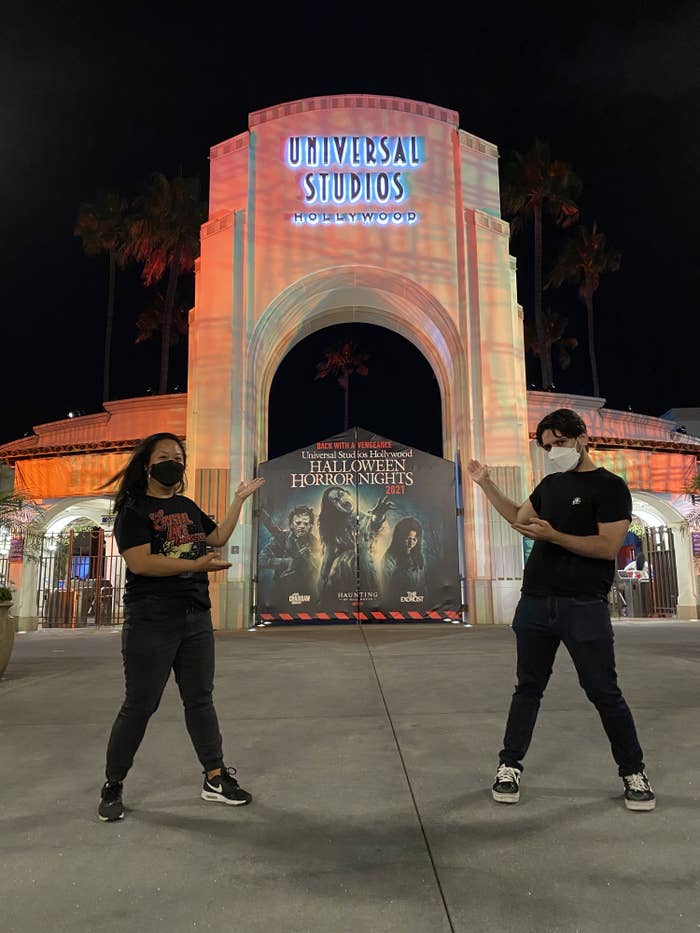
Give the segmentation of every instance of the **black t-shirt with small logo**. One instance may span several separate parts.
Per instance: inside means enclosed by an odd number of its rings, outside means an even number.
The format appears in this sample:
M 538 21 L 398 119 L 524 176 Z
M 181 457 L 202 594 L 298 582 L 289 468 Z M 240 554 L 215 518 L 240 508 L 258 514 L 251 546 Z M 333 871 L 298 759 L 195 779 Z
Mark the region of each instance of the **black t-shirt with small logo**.
M 169 498 L 143 497 L 125 505 L 119 512 L 115 521 L 114 532 L 118 548 L 121 553 L 130 548 L 150 543 L 151 553 L 186 560 L 194 560 L 206 553 L 206 537 L 218 526 L 191 500 L 179 494 Z M 201 608 L 210 608 L 207 573 L 187 572 L 172 576 L 159 577 L 134 574 L 127 569 L 124 603 L 131 606 L 146 597 L 157 596 L 166 600 L 187 601 Z
M 551 524 L 558 532 L 577 536 L 598 535 L 598 524 L 629 520 L 632 516 L 632 500 L 628 487 L 622 478 L 601 467 L 590 471 L 573 471 L 549 475 L 542 480 L 531 494 L 530 501 L 538 516 Z M 586 598 L 606 598 L 614 579 L 615 561 L 581 556 L 550 542 L 536 541 L 525 567 L 522 589 L 523 595 L 538 596 L 564 596 Z

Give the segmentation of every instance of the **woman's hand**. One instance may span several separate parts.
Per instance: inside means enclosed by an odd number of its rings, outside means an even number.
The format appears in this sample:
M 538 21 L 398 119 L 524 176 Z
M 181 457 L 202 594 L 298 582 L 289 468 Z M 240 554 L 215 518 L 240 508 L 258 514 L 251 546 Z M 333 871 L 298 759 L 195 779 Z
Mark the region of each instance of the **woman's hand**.
M 210 552 L 198 558 L 193 562 L 196 568 L 196 572 L 215 572 L 227 569 L 232 566 L 230 562 L 223 560 L 219 554 L 215 552 Z
M 245 501 L 249 497 L 255 493 L 264 483 L 265 479 L 261 477 L 257 477 L 247 483 L 241 482 L 237 488 L 234 496 L 241 502 Z

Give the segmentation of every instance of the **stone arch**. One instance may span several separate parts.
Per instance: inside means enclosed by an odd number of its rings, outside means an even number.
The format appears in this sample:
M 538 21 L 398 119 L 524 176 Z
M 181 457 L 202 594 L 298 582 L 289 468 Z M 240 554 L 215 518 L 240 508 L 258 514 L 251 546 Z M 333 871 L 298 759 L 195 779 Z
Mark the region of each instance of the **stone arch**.
M 670 527 L 682 524 L 687 522 L 684 516 L 669 503 L 653 493 L 632 490 L 633 504 L 633 513 L 638 515 L 647 524 L 666 525 Z
M 688 540 L 690 534 L 687 519 L 675 508 L 661 497 L 649 492 L 632 490 L 632 512 L 649 525 L 664 525 L 670 528 L 674 539 L 674 544 L 679 593 L 678 598 L 678 618 L 697 618 L 697 595 L 694 564 Z
M 394 331 L 414 344 L 432 366 L 440 391 L 442 419 L 443 457 L 454 460 L 458 454 L 464 463 L 472 456 L 472 445 L 482 446 L 482 418 L 473 416 L 468 367 L 469 336 L 460 332 L 452 316 L 435 296 L 406 276 L 374 266 L 350 265 L 329 268 L 301 278 L 282 291 L 267 307 L 257 322 L 248 345 L 245 413 L 251 444 L 250 452 L 258 462 L 267 458 L 269 396 L 273 378 L 284 355 L 302 339 L 325 327 L 351 322 L 374 324 Z M 475 527 L 474 497 L 466 494 L 463 499 L 464 519 L 461 534 L 465 575 L 473 617 L 493 621 L 490 581 L 481 587 L 476 540 L 481 531 Z
M 268 405 L 271 384 L 280 362 L 294 345 L 316 331 L 329 326 L 355 321 L 384 327 L 394 331 L 412 342 L 428 361 L 438 381 L 441 399 L 444 456 L 452 458 L 459 446 L 460 425 L 467 425 L 468 379 L 464 341 L 447 311 L 432 295 L 407 277 L 375 267 L 354 265 L 327 269 L 302 278 L 285 289 L 264 311 L 253 332 L 249 347 L 249 390 L 256 429 L 255 448 L 258 459 L 266 458 Z
M 100 525 L 102 516 L 110 512 L 112 507 L 112 498 L 105 496 L 84 496 L 80 497 L 69 497 L 58 500 L 42 513 L 41 517 L 33 526 L 33 530 L 49 533 L 55 533 L 60 531 L 73 520 L 84 518 L 93 521 L 96 525 Z
M 28 533 L 39 538 L 46 535 L 57 534 L 73 521 L 82 518 L 93 521 L 95 525 L 102 525 L 101 517 L 111 511 L 112 499 L 107 496 L 73 496 L 57 499 L 28 527 Z M 15 612 L 20 619 L 33 619 L 32 625 L 36 624 L 35 614 L 36 610 L 37 590 L 40 576 L 38 560 L 25 560 L 21 562 L 20 583 L 17 595 L 17 606 Z

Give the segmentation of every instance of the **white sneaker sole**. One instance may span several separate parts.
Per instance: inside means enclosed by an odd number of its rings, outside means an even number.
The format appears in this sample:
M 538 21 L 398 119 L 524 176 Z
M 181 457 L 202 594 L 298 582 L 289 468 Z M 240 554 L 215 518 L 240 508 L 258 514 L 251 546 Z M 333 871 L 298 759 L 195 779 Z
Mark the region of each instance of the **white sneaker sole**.
M 220 802 L 229 805 L 237 806 L 249 804 L 252 801 L 246 800 L 233 800 L 219 794 L 202 790 L 201 797 L 204 800 L 214 802 Z
M 511 804 L 517 803 L 519 800 L 519 792 L 515 794 L 505 794 L 492 790 L 492 795 L 494 800 L 500 803 Z
M 120 820 L 124 818 L 124 811 L 119 816 L 115 818 L 111 817 L 105 817 L 98 813 L 98 817 L 100 821 L 107 822 L 115 822 Z
M 632 801 L 625 799 L 625 805 L 628 810 L 637 811 L 650 811 L 656 808 L 656 800 L 646 801 Z

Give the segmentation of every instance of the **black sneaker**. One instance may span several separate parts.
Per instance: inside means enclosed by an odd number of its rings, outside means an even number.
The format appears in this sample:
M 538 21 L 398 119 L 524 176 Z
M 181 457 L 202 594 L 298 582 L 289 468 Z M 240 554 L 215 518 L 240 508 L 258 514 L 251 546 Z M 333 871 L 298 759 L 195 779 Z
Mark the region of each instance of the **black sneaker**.
M 517 803 L 519 799 L 519 787 L 521 772 L 519 769 L 500 764 L 497 770 L 494 783 L 492 789 L 492 795 L 494 800 L 501 803 Z
M 124 818 L 124 810 L 122 800 L 122 792 L 123 784 L 120 782 L 106 782 L 102 788 L 101 793 L 101 797 L 98 812 L 99 819 L 103 821 L 116 821 Z
M 219 775 L 210 779 L 205 776 L 201 796 L 203 800 L 220 802 L 230 805 L 246 805 L 252 801 L 252 794 L 241 788 L 235 778 L 236 768 L 224 767 Z
M 649 781 L 644 771 L 640 772 L 622 777 L 625 789 L 624 795 L 626 808 L 631 810 L 640 811 L 654 810 L 656 802 L 655 796 Z

